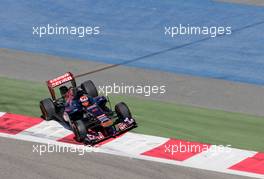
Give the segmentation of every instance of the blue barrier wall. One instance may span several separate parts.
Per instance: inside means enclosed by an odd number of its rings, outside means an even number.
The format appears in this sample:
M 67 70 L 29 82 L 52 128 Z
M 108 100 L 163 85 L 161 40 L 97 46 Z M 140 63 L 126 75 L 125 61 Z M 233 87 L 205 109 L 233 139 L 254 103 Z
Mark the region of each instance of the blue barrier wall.
M 49 54 L 110 63 L 118 63 L 128 60 L 136 59 L 136 61 L 127 65 L 143 68 L 214 78 L 264 85 L 264 7 L 259 7 L 215 2 L 208 0 L 146 0 L 126 1 L 118 0 L 94 1 L 90 0 L 80 1 L 51 1 L 20 0 L 15 3 L 2 0 L 0 8 L 0 43 L 2 47 Z M 32 35 L 32 27 L 48 24 L 83 26 L 89 25 L 101 27 L 101 34 L 97 36 L 82 38 L 70 36 L 52 36 L 40 38 Z M 174 26 L 181 24 L 189 24 L 193 26 L 232 26 L 233 31 L 232 35 L 206 39 L 206 36 L 179 36 L 172 38 L 164 35 L 164 26 Z

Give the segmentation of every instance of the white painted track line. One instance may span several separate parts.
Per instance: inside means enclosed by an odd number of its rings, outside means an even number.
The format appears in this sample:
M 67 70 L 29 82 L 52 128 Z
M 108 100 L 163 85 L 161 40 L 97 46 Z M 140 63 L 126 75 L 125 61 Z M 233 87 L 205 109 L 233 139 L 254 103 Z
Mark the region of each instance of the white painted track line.
M 65 128 L 59 123 L 55 121 L 44 121 L 34 126 L 19 133 L 21 135 L 27 135 L 44 138 L 55 140 L 61 139 L 62 138 L 72 133 L 73 132 Z
M 118 138 L 110 142 L 105 144 L 100 147 L 101 148 L 106 151 L 115 151 L 120 153 L 136 155 L 140 155 L 142 153 L 152 149 L 161 145 L 169 140 L 168 138 L 158 137 L 146 135 L 138 134 L 129 132 Z
M 238 163 L 243 160 L 256 154 L 257 152 L 250 151 L 237 149 L 233 148 L 226 148 L 225 151 L 215 151 L 211 150 L 205 151 L 194 156 L 182 162 L 185 164 L 193 166 L 198 165 L 201 167 L 214 170 L 221 169 L 225 169 Z

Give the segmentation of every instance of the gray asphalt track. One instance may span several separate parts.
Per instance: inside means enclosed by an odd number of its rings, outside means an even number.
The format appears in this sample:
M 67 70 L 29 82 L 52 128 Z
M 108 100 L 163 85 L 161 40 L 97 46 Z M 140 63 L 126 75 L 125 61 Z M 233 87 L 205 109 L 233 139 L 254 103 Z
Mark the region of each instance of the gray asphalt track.
M 104 178 L 113 179 L 166 179 L 224 179 L 245 179 L 248 177 L 244 177 L 213 172 L 178 166 L 163 164 L 159 163 L 116 156 L 96 153 L 87 153 L 82 156 L 75 153 L 47 153 L 40 156 L 37 152 L 33 152 L 33 147 L 36 143 L 27 142 L 11 139 L 0 138 L 0 170 L 1 178 L 7 178 L 11 179 L 22 178 L 32 179 L 61 178 L 79 178 L 100 179 Z
M 152 95 L 149 97 L 145 97 L 141 95 L 134 95 L 146 99 L 154 99 L 189 105 L 223 110 L 264 116 L 264 112 L 263 108 L 264 104 L 264 87 L 252 85 L 212 79 L 200 78 L 155 71 L 119 66 L 121 67 L 114 68 L 84 77 L 78 80 L 81 81 L 91 79 L 98 85 L 110 85 L 114 83 L 121 85 L 121 84 L 134 85 L 165 85 L 167 92 L 163 95 Z M 6 76 L 13 78 L 29 80 L 44 83 L 44 81 L 60 75 L 65 72 L 70 71 L 76 74 L 84 73 L 95 69 L 103 67 L 108 64 L 101 64 L 89 61 L 81 61 L 74 59 L 65 59 L 58 57 L 35 54 L 5 49 L 0 49 L 0 76 Z
M 263 6 L 264 6 L 264 1 L 262 0 L 216 0 L 218 1 L 227 2 L 234 3 L 238 3 L 250 5 Z

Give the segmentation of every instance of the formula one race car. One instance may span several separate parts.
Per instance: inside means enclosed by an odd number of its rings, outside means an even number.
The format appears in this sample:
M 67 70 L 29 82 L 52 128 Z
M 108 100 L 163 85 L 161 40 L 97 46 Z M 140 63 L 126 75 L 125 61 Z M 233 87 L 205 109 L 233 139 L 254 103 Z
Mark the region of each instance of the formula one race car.
M 115 110 L 113 111 L 108 97 L 102 96 L 98 96 L 98 92 L 94 84 L 91 80 L 86 81 L 77 86 L 73 74 L 69 72 L 52 80 L 47 80 L 47 84 L 51 97 L 40 101 L 40 107 L 42 114 L 42 118 L 45 120 L 57 120 L 67 125 L 74 133 L 76 141 L 86 143 L 84 144 L 92 145 L 96 144 L 108 138 L 117 136 L 118 135 L 133 128 L 137 127 L 137 123 L 132 117 L 131 113 L 127 105 L 123 101 L 115 105 Z M 59 87 L 61 97 L 56 98 L 55 91 L 55 87 Z M 67 86 L 64 85 L 69 82 L 71 84 Z

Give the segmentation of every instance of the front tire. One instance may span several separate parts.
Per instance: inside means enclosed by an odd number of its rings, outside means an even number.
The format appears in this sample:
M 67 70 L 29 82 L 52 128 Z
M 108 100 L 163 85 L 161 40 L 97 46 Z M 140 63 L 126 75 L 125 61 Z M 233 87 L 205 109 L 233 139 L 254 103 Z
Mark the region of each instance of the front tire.
M 87 131 L 85 126 L 82 120 L 76 120 L 78 121 L 74 121 L 73 124 L 72 129 L 75 135 L 76 141 L 79 142 L 83 142 L 85 138 L 87 135 Z
M 119 122 L 122 122 L 127 118 L 131 119 L 132 117 L 131 113 L 127 105 L 125 104 L 127 103 L 121 102 L 115 105 L 115 110 L 119 120 Z
M 56 113 L 55 106 L 53 102 L 50 98 L 47 98 L 41 101 L 40 102 L 40 109 L 42 113 L 42 118 L 47 121 L 52 120 L 54 116 Z

